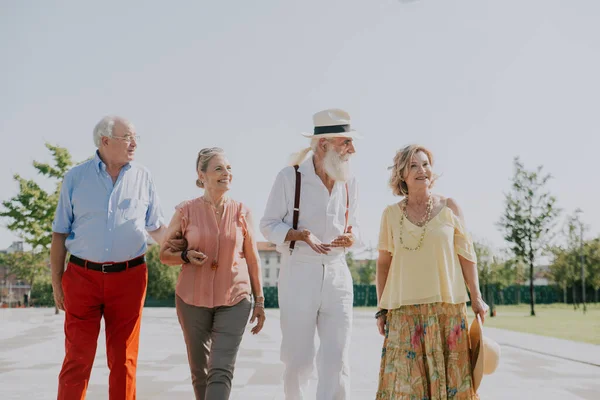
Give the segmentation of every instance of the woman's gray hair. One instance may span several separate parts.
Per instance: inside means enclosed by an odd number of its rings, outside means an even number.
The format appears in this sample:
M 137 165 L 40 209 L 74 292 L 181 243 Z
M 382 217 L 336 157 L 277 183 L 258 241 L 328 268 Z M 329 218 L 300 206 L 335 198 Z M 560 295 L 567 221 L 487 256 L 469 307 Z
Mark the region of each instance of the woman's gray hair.
M 117 121 L 129 127 L 133 130 L 133 127 L 131 123 L 123 118 L 115 116 L 105 116 L 97 123 L 94 129 L 93 133 L 93 137 L 94 143 L 98 149 L 100 146 L 102 137 L 113 137 L 114 126 Z
M 201 171 L 202 172 L 206 172 L 211 159 L 216 156 L 224 154 L 224 150 L 218 147 L 214 147 L 210 148 L 204 148 L 199 151 L 196 162 L 196 168 L 197 172 Z M 204 188 L 204 183 L 200 179 L 196 179 L 196 185 L 200 188 Z

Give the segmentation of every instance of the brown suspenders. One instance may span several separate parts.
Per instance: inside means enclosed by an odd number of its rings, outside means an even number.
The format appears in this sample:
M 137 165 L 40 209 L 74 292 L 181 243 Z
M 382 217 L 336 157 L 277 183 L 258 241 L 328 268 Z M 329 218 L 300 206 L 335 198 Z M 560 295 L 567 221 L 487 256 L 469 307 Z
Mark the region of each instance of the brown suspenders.
M 299 166 L 294 164 L 295 174 L 295 193 L 294 198 L 293 221 L 293 229 L 297 230 L 298 226 L 299 212 L 301 185 L 301 174 L 299 171 Z M 344 233 L 346 233 L 348 227 L 349 209 L 349 192 L 348 185 L 349 184 L 345 183 L 346 193 L 346 199 L 345 222 Z M 295 241 L 291 241 L 289 246 L 290 254 L 291 255 L 294 249 L 295 245 Z
M 297 230 L 298 226 L 299 212 L 300 194 L 301 184 L 301 174 L 299 171 L 299 166 L 294 164 L 295 174 L 296 176 L 295 183 L 296 181 L 295 188 L 294 206 L 293 213 L 293 230 Z M 291 241 L 289 247 L 290 251 L 290 255 L 291 255 L 295 246 L 295 241 Z

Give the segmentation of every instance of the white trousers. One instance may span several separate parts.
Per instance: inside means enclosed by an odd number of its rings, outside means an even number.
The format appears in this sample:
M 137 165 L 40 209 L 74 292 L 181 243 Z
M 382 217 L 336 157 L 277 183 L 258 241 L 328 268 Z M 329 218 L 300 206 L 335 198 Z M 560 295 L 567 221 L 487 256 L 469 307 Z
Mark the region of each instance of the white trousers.
M 300 400 L 305 398 L 305 391 L 312 372 L 315 356 L 315 330 L 318 334 L 320 341 L 316 362 L 318 371 L 317 400 L 345 400 L 350 398 L 349 348 L 352 324 L 353 290 L 352 276 L 343 256 L 332 258 L 320 256 L 306 256 L 284 255 L 284 262 L 279 274 L 278 291 L 282 337 L 281 360 L 285 364 L 284 375 L 285 400 Z

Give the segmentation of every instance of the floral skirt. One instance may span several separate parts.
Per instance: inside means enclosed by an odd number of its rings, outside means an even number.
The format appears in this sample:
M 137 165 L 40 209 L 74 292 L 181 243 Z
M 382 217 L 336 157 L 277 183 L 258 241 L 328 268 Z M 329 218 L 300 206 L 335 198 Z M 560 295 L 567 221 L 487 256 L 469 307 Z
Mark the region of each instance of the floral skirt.
M 469 347 L 468 324 L 465 304 L 433 303 L 426 304 L 401 306 L 388 312 L 385 338 L 382 352 L 377 399 L 396 400 L 474 400 L 479 399 L 473 388 Z

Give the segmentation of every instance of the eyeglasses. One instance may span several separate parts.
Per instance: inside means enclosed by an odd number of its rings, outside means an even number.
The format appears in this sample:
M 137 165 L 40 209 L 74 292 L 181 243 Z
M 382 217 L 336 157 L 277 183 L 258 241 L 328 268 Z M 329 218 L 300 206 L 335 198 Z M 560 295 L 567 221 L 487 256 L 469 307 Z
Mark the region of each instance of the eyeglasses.
M 132 143 L 130 142 L 135 141 L 136 143 L 140 141 L 140 136 L 138 135 L 127 135 L 122 137 L 118 136 L 112 136 L 112 138 L 122 140 L 127 143 Z

